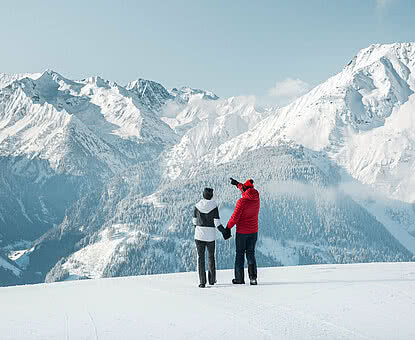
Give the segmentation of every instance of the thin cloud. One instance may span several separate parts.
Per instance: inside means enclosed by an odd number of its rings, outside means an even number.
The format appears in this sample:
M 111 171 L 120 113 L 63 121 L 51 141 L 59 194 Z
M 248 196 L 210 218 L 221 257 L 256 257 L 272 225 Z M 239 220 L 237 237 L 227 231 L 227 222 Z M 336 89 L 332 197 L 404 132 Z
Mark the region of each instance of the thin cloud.
M 276 82 L 276 85 L 268 91 L 269 96 L 275 97 L 277 101 L 281 104 L 287 104 L 291 102 L 297 98 L 303 95 L 311 90 L 312 86 L 306 82 L 300 79 L 288 78 L 280 82 Z
M 376 0 L 376 14 L 379 20 L 382 20 L 383 18 L 387 13 L 387 11 L 389 7 L 392 3 L 396 1 L 397 0 Z

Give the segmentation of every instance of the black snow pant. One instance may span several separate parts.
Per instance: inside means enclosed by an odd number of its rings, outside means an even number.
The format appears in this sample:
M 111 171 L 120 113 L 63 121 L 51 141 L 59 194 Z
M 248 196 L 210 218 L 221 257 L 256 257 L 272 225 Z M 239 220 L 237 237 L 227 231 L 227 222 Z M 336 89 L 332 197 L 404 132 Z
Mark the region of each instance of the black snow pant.
M 257 267 L 255 255 L 255 248 L 257 240 L 257 233 L 246 234 L 236 233 L 236 247 L 235 270 L 235 279 L 238 281 L 244 282 L 244 261 L 245 253 L 247 259 L 248 265 L 248 269 L 249 279 L 252 280 L 257 279 Z
M 215 241 L 208 242 L 204 241 L 196 240 L 195 239 L 198 256 L 198 270 L 200 282 L 202 284 L 206 284 L 206 280 L 205 257 L 205 250 L 207 247 L 208 253 L 208 276 L 209 284 L 212 285 L 216 282 L 216 275 L 215 252 Z

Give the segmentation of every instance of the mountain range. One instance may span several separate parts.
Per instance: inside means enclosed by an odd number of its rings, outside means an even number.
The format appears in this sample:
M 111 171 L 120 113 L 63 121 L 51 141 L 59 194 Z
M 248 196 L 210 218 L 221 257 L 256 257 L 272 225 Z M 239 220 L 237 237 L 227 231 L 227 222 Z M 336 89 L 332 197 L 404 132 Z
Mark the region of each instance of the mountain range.
M 0 75 L 0 278 L 0 284 L 10 284 L 174 272 L 194 270 L 196 264 L 191 211 L 205 186 L 213 187 L 223 223 L 229 218 L 239 194 L 229 183 L 229 176 L 242 180 L 253 178 L 261 196 L 260 227 L 257 255 L 260 266 L 387 261 L 412 261 L 415 254 L 415 81 L 415 43 L 396 43 L 387 45 L 372 45 L 362 50 L 337 74 L 285 107 L 260 107 L 253 98 L 237 97 L 221 99 L 211 92 L 185 86 L 169 89 L 154 81 L 139 79 L 124 86 L 96 77 L 79 80 L 70 80 L 51 70 L 36 74 Z M 218 268 L 232 268 L 234 247 L 232 242 L 217 241 Z

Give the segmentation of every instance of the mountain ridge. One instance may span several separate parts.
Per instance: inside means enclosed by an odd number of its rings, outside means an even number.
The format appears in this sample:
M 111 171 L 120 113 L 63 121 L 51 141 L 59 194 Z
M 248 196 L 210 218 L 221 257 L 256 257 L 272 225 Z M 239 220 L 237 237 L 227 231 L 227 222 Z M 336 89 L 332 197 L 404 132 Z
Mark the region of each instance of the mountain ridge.
M 415 254 L 415 184 L 411 171 L 415 165 L 415 94 L 415 43 L 404 44 L 372 45 L 358 53 L 342 71 L 284 108 L 262 108 L 253 97 L 219 98 L 211 92 L 186 87 L 167 89 L 157 82 L 140 79 L 123 86 L 96 76 L 80 80 L 70 80 L 50 70 L 34 76 L 1 76 L 0 93 L 0 173 L 7 189 L 0 204 L 0 233 L 7 243 L 17 241 L 26 233 L 34 243 L 25 254 L 29 262 L 28 272 L 41 272 L 41 280 L 54 281 L 66 279 L 155 273 L 193 269 L 190 211 L 202 186 L 212 186 L 217 191 L 225 224 L 236 197 L 227 183 L 229 177 L 253 177 L 264 198 L 260 221 L 263 233 L 258 242 L 258 258 L 261 265 L 268 266 L 311 263 L 371 261 L 410 261 Z M 218 264 L 220 268 L 230 268 L 233 244 L 218 243 L 218 253 L 223 255 Z M 99 267 L 94 267 L 93 254 L 101 253 L 108 245 Z M 6 211 L 15 211 L 15 216 L 9 216 Z

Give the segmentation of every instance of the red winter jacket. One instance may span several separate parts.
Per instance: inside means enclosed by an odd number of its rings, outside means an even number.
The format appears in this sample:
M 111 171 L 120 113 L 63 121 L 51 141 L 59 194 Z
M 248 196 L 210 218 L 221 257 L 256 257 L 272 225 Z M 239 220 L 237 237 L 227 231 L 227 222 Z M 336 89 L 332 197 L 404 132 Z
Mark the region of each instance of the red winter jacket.
M 242 185 L 240 182 L 237 186 L 242 192 L 242 197 L 238 200 L 234 211 L 226 227 L 230 229 L 236 224 L 236 233 L 247 234 L 258 232 L 258 218 L 260 206 L 260 200 L 258 191 L 252 187 L 243 192 Z

